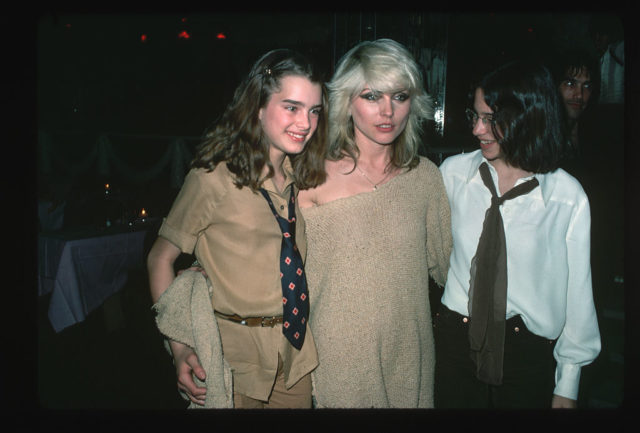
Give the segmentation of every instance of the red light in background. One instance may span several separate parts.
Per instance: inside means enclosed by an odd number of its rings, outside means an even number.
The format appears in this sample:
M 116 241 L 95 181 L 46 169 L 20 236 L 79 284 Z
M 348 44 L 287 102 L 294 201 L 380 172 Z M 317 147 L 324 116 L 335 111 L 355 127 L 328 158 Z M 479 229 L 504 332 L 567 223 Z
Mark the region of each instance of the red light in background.
M 216 38 L 222 40 L 226 39 L 226 35 L 223 33 L 221 32 L 216 35 Z
M 148 38 L 146 34 L 142 34 L 140 37 L 140 41 L 143 43 L 147 41 Z
M 191 36 L 188 32 L 183 30 L 178 34 L 178 38 L 185 39 L 189 39 Z

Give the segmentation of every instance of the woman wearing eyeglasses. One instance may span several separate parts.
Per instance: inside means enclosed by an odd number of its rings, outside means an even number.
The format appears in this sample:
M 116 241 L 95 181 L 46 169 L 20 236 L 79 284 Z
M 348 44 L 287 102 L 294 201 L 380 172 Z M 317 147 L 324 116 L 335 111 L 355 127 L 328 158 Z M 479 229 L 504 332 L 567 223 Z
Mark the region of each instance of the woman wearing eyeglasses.
M 581 367 L 593 361 L 600 351 L 600 339 L 592 293 L 590 262 L 590 216 L 588 199 L 578 181 L 558 167 L 569 143 L 561 125 L 561 109 L 555 86 L 547 69 L 522 63 L 511 63 L 484 77 L 476 87 L 473 97 L 473 109 L 467 112 L 479 147 L 477 151 L 448 158 L 440 167 L 451 206 L 453 249 L 441 307 L 435 318 L 436 357 L 435 406 L 441 408 L 525 408 L 576 407 Z

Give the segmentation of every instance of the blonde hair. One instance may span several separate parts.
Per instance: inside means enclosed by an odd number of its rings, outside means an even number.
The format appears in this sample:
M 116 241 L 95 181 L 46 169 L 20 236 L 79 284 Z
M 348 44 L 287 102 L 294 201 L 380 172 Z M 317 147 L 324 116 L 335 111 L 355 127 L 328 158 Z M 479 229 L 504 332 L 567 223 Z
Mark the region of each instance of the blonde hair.
M 419 67 L 407 49 L 397 42 L 390 39 L 380 39 L 375 41 L 365 41 L 355 46 L 341 58 L 331 82 L 327 84 L 329 92 L 329 130 L 328 159 L 337 160 L 347 156 L 356 161 L 359 150 L 355 142 L 353 121 L 350 114 L 350 106 L 352 99 L 360 93 L 367 84 L 374 91 L 383 93 L 394 92 L 401 88 L 410 94 L 410 113 L 406 128 L 398 137 L 393 145 L 393 153 L 391 164 L 397 167 L 414 167 L 418 162 L 418 152 L 422 136 L 422 124 L 424 120 L 433 118 L 432 98 L 426 93 Z

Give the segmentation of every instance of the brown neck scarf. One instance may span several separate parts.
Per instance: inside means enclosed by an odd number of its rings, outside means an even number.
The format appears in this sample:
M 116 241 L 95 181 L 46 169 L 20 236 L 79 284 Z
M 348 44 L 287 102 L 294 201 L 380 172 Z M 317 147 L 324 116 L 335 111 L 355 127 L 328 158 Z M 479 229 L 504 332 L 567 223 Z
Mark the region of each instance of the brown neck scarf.
M 492 194 L 491 205 L 486 212 L 482 231 L 475 256 L 471 263 L 471 274 L 469 296 L 469 307 L 470 319 L 469 336 L 471 355 L 477 369 L 476 375 L 478 379 L 489 384 L 498 385 L 502 384 L 507 288 L 507 264 L 506 243 L 502 217 L 498 207 L 505 201 L 526 194 L 540 184 L 535 178 L 516 186 L 507 192 L 502 197 L 498 197 L 487 163 L 483 162 L 478 169 L 485 185 Z

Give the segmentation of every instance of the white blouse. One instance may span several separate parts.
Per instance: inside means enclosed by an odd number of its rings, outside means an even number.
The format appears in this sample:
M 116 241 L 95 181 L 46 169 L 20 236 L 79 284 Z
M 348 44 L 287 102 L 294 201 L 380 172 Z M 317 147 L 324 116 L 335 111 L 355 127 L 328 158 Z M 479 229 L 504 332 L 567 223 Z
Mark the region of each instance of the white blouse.
M 577 400 L 581 366 L 591 363 L 600 352 L 600 336 L 593 299 L 590 260 L 590 211 L 587 197 L 578 181 L 561 168 L 553 172 L 535 175 L 541 185 L 528 194 L 507 201 L 500 206 L 505 231 L 507 250 L 507 276 L 508 286 L 506 319 L 520 314 L 529 331 L 549 339 L 558 339 L 553 353 L 557 362 L 555 394 Z M 484 158 L 479 150 L 471 153 L 457 155 L 447 158 L 440 166 L 450 203 L 453 238 L 453 247 L 447 281 L 442 299 L 443 305 L 468 317 L 468 296 L 471 260 L 475 254 L 486 212 L 490 205 L 491 194 L 482 181 L 478 169 Z M 488 164 L 497 191 L 497 174 L 492 165 Z M 520 179 L 515 184 L 525 182 L 529 177 Z

